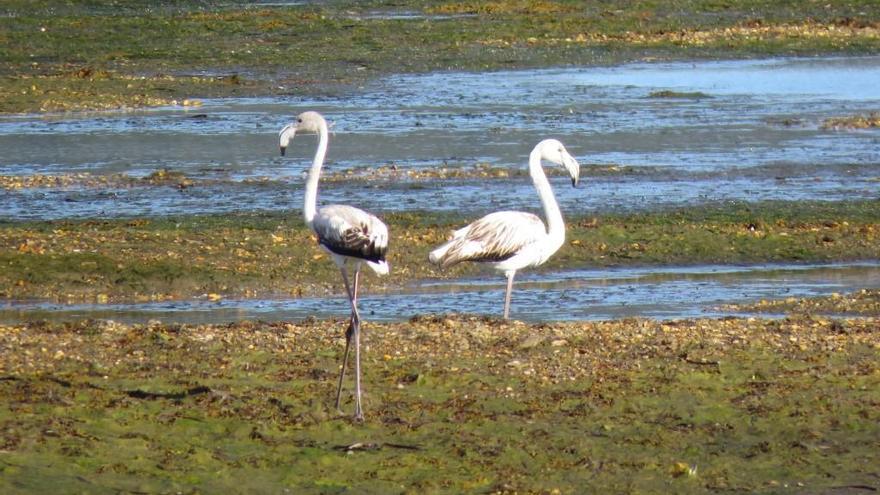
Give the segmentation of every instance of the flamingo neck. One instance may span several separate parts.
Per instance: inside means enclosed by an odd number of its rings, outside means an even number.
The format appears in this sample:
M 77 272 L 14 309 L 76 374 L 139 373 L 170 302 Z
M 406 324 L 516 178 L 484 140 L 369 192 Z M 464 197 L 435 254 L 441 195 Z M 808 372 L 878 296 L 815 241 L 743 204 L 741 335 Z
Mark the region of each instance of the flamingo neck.
M 326 154 L 328 143 L 328 130 L 325 123 L 321 121 L 318 133 L 319 141 L 312 165 L 308 175 L 304 197 L 304 204 L 303 213 L 305 222 L 311 229 L 316 212 L 318 184 L 321 170 Z
M 543 206 L 548 227 L 548 233 L 549 238 L 560 246 L 564 242 L 565 234 L 564 222 L 561 213 L 554 195 L 541 163 L 541 150 L 536 148 L 530 153 L 529 164 L 529 172 Z

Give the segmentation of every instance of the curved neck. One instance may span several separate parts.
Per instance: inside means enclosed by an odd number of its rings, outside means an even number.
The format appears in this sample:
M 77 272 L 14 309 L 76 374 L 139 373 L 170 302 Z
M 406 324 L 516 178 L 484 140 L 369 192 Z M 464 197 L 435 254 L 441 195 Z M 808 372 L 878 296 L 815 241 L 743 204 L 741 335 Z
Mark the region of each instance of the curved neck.
M 547 221 L 548 229 L 548 235 L 553 239 L 560 243 L 564 242 L 565 232 L 564 222 L 561 213 L 550 185 L 541 164 L 541 151 L 537 148 L 531 152 L 529 160 L 529 172 L 542 203 Z
M 309 172 L 305 188 L 303 213 L 305 222 L 310 228 L 316 214 L 317 194 L 318 184 L 322 165 L 326 154 L 328 142 L 328 130 L 325 123 L 321 121 L 318 132 L 319 142 L 314 158 L 312 166 Z

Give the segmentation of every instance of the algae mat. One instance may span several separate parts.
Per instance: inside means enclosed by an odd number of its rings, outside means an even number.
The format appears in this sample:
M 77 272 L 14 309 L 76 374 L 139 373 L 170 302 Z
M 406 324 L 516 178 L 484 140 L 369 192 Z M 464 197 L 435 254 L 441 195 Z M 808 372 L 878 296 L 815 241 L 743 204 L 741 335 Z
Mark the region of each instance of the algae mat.
M 421 73 L 442 70 L 491 70 L 515 67 L 547 67 L 577 64 L 597 66 L 644 59 L 740 58 L 771 55 L 872 54 L 878 49 L 878 2 L 871 0 L 830 1 L 826 2 L 731 0 L 680 0 L 615 2 L 537 1 L 416 2 L 412 0 L 308 2 L 177 1 L 158 5 L 147 2 L 65 2 L 8 0 L 0 4 L 0 78 L 0 113 L 71 111 L 198 104 L 198 97 L 342 92 L 390 73 Z
M 31 222 L 0 222 L 0 299 L 46 299 L 55 301 L 140 302 L 190 299 L 215 294 L 219 297 L 323 296 L 341 290 L 338 271 L 325 259 L 298 216 L 255 213 L 249 214 L 106 220 Z M 876 260 L 880 251 L 880 212 L 877 201 L 830 202 L 817 201 L 717 204 L 646 213 L 567 217 L 567 244 L 543 266 L 544 271 L 610 266 L 663 266 L 708 263 L 795 263 L 864 260 Z M 464 222 L 455 216 L 427 213 L 393 213 L 383 216 L 392 233 L 393 247 L 388 256 L 393 268 L 390 277 L 368 281 L 366 291 L 394 290 L 420 280 L 459 277 L 479 272 L 472 264 L 441 272 L 425 262 L 429 250 L 446 239 L 447 233 Z
M 341 321 L 242 323 L 224 326 L 123 325 L 92 321 L 0 327 L 0 491 L 7 493 L 62 491 L 77 493 L 198 493 L 202 492 L 297 493 L 687 493 L 716 492 L 853 493 L 877 491 L 880 482 L 880 320 L 809 317 L 666 321 L 641 320 L 535 325 L 462 316 L 414 319 L 400 324 L 366 324 L 366 423 L 357 425 L 331 407 L 341 346 Z

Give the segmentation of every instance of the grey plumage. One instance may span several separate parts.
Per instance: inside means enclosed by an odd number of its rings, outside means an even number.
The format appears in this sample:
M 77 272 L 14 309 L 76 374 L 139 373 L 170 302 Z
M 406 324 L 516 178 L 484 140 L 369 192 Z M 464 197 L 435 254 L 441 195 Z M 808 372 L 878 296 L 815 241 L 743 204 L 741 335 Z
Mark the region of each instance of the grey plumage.
M 318 237 L 318 242 L 330 251 L 337 254 L 376 263 L 385 262 L 388 245 L 388 234 L 387 227 L 376 217 L 357 208 L 346 205 L 330 205 L 319 208 L 313 222 L 313 227 Z

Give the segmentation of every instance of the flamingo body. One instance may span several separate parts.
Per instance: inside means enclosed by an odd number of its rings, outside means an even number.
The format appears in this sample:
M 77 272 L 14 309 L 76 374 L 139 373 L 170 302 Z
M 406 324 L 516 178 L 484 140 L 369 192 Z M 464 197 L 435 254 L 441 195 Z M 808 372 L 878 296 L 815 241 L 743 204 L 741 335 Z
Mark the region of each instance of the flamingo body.
M 559 246 L 552 247 L 552 240 L 545 235 L 546 228 L 542 220 L 534 214 L 516 211 L 502 211 L 489 214 L 465 227 L 455 231 L 449 241 L 432 251 L 429 256 L 430 261 L 444 268 L 466 261 L 489 263 L 496 270 L 504 272 L 542 264 Z
M 504 211 L 491 213 L 454 232 L 449 240 L 429 253 L 429 261 L 444 268 L 466 261 L 486 263 L 507 276 L 507 288 L 505 297 L 504 318 L 508 317 L 513 279 L 517 271 L 523 268 L 539 266 L 548 260 L 564 243 L 565 229 L 561 214 L 541 164 L 542 159 L 564 166 L 571 177 L 573 186 L 577 184 L 579 176 L 579 165 L 558 140 L 550 139 L 539 142 L 530 154 L 529 165 L 530 175 L 541 199 L 548 222 L 548 226 L 535 214 L 515 211 Z
M 346 344 L 337 387 L 336 408 L 340 407 L 341 394 L 351 342 L 355 343 L 355 420 L 363 421 L 360 352 L 360 319 L 357 303 L 360 267 L 363 262 L 376 273 L 382 275 L 389 273 L 386 257 L 389 236 L 387 226 L 377 217 L 362 210 L 348 205 L 328 205 L 317 209 L 317 193 L 320 174 L 328 145 L 328 127 L 324 118 L 317 112 L 310 111 L 299 114 L 296 121 L 284 127 L 279 134 L 281 156 L 285 155 L 286 148 L 297 132 L 316 133 L 319 140 L 313 163 L 308 175 L 305 189 L 303 215 L 305 222 L 316 235 L 321 248 L 328 252 L 340 271 L 351 306 L 351 315 L 346 334 Z M 347 266 L 350 261 L 354 264 L 353 290 L 349 282 Z
M 375 216 L 357 208 L 346 205 L 329 205 L 318 209 L 311 227 L 317 236 L 320 246 L 330 253 L 346 258 L 365 262 L 376 273 L 382 275 L 389 273 L 389 269 L 385 258 L 388 246 L 388 231 L 386 225 Z

